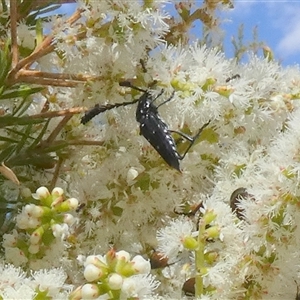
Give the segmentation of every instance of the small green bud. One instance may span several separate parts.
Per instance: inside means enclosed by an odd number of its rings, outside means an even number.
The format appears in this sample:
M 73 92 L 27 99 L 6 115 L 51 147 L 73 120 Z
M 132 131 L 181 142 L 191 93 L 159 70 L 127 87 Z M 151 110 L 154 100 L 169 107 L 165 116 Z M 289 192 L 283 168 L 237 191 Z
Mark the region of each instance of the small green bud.
M 186 236 L 183 241 L 183 245 L 186 249 L 190 250 L 194 250 L 197 249 L 198 245 L 198 243 L 196 239 L 190 236 Z
M 205 231 L 205 236 L 209 238 L 218 238 L 220 233 L 220 230 L 218 226 L 214 226 L 207 228 Z
M 206 211 L 203 216 L 202 218 L 202 222 L 206 223 L 204 224 L 209 224 L 213 221 L 215 220 L 216 216 L 216 215 L 213 210 L 208 210 L 210 211 Z

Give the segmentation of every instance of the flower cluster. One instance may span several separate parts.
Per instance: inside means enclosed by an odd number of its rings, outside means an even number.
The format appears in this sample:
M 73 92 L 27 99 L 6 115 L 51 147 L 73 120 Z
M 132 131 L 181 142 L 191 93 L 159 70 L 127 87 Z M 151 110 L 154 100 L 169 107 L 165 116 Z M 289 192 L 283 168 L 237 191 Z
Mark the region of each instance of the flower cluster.
M 78 205 L 78 200 L 74 198 L 66 198 L 64 191 L 60 188 L 54 188 L 51 193 L 50 193 L 46 187 L 40 187 L 32 197 L 32 201 L 36 200 L 39 204 L 26 204 L 16 218 L 16 228 L 12 234 L 5 234 L 3 245 L 5 249 L 7 260 L 15 263 L 16 265 L 25 263 L 31 260 L 43 257 L 46 251 L 50 248 L 51 244 L 55 244 L 56 241 L 61 242 L 65 240 L 70 234 L 70 228 L 75 224 L 76 220 L 74 216 L 70 213 L 76 209 Z
M 62 268 L 43 269 L 27 274 L 21 268 L 17 268 L 12 265 L 6 264 L 0 264 L 0 299 L 35 299 L 39 298 L 44 299 L 66 299 L 67 296 L 72 288 L 72 286 L 65 283 L 67 276 Z
M 28 299 L 48 297 L 66 298 L 69 291 L 64 284 L 66 273 L 70 282 L 77 287 L 70 295 L 70 299 L 185 299 L 187 292 L 199 299 L 278 299 L 295 298 L 296 289 L 295 282 L 299 282 L 300 238 L 300 130 L 300 68 L 283 68 L 277 62 L 252 55 L 247 63 L 239 64 L 226 58 L 219 50 L 207 48 L 197 41 L 188 44 L 176 43 L 194 19 L 202 15 L 207 21 L 215 19 L 209 14 L 217 4 L 225 1 L 205 1 L 206 6 L 194 12 L 195 1 L 175 5 L 182 22 L 178 23 L 164 11 L 163 1 L 126 1 L 78 1 L 80 10 L 68 22 L 62 17 L 52 17 L 54 29 L 49 38 L 54 52 L 31 52 L 40 59 L 33 64 L 40 71 L 33 74 L 47 76 L 53 69 L 59 73 L 55 82 L 64 79 L 62 86 L 49 88 L 49 94 L 41 93 L 42 100 L 47 96 L 48 119 L 52 109 L 64 113 L 69 107 L 102 105 L 127 102 L 135 103 L 145 90 L 154 95 L 162 94 L 155 102 L 160 116 L 175 139 L 177 152 L 182 154 L 189 145 L 183 136 L 193 136 L 204 124 L 208 124 L 180 164 L 182 172 L 170 168 L 144 137 L 140 135 L 135 116 L 136 104 L 116 107 L 99 115 L 86 125 L 80 124 L 80 116 L 73 116 L 60 135 L 71 149 L 66 155 L 60 153 L 63 173 L 55 174 L 59 187 L 50 192 L 42 186 L 30 197 L 16 218 L 16 228 L 4 236 L 5 261 L 37 270 L 29 279 L 19 270 L 6 266 L 0 269 L 1 298 L 18 298 L 22 291 Z M 66 243 L 76 221 L 72 211 L 78 208 L 78 200 L 65 197 L 63 189 L 83 199 L 86 206 L 80 211 L 78 225 L 72 236 L 74 243 Z M 163 271 L 151 270 L 150 265 L 142 256 L 156 248 L 158 260 L 154 268 L 164 267 Z M 107 249 L 110 243 L 117 249 L 125 249 L 129 252 L 112 250 L 103 255 L 90 255 L 96 248 Z M 57 133 L 55 121 L 51 120 L 44 129 L 52 139 L 52 132 Z M 50 171 L 41 180 L 39 172 L 33 176 L 32 182 L 49 181 Z M 142 89 L 138 92 L 118 83 L 125 80 Z M 179 216 L 178 207 L 197 207 L 195 211 L 185 211 Z M 75 258 L 81 255 L 84 271 L 78 270 Z M 4 279 L 10 275 L 11 268 L 15 274 L 6 286 Z M 66 87 L 73 74 L 78 82 Z M 22 29 L 22 41 L 30 33 Z M 24 280 L 24 286 L 15 280 L 18 276 Z M 50 268 L 61 264 L 64 271 Z M 165 101 L 173 94 L 172 101 Z M 157 278 L 150 274 L 157 271 Z
M 150 263 L 143 258 L 142 256 L 138 255 L 130 259 L 130 254 L 125 251 L 121 251 L 117 252 L 112 249 L 105 256 L 97 255 L 88 256 L 84 261 L 84 277 L 87 282 L 90 282 L 79 287 L 70 295 L 70 299 L 97 299 L 101 296 L 105 299 L 148 299 L 156 288 L 157 288 L 158 284 L 150 273 Z

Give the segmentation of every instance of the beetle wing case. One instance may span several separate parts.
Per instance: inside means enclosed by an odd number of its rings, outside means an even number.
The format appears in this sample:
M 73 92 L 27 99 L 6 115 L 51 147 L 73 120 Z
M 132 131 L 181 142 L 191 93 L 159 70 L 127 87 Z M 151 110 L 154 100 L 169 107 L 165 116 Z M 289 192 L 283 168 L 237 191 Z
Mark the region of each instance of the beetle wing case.
M 174 140 L 167 128 L 167 125 L 161 120 L 159 116 L 150 113 L 143 116 L 140 121 L 140 134 L 144 136 L 147 140 L 155 149 L 166 162 L 172 167 L 180 171 L 179 159 Z

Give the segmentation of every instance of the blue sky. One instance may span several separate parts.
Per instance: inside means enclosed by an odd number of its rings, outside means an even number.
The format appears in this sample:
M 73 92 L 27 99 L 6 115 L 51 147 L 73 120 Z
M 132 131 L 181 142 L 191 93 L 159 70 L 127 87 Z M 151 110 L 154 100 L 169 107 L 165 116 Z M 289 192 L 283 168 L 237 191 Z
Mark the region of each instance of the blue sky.
M 275 59 L 280 61 L 284 66 L 298 64 L 300 64 L 300 0 L 291 0 L 287 1 L 279 0 L 234 0 L 234 8 L 222 13 L 223 22 L 222 26 L 225 36 L 225 52 L 228 58 L 233 56 L 233 47 L 230 41 L 232 35 L 237 36 L 238 26 L 243 23 L 244 25 L 245 42 L 252 40 L 253 27 L 257 26 L 258 30 L 258 41 L 262 41 L 273 50 Z M 71 13 L 75 10 L 76 4 L 64 4 L 60 11 Z
M 246 1 L 238 0 L 235 3 L 235 8 L 227 12 L 222 14 L 228 20 L 222 25 L 226 35 L 226 51 L 228 54 L 231 47 L 229 44 L 230 36 L 237 33 L 237 28 L 239 24 L 244 23 L 245 33 L 245 37 L 249 39 L 252 35 L 252 30 L 256 25 L 258 28 L 258 40 L 264 42 L 273 50 L 276 59 L 280 61 L 284 65 L 289 65 L 300 64 L 300 0 L 293 1 L 265 0 L 266 1 L 258 0 Z

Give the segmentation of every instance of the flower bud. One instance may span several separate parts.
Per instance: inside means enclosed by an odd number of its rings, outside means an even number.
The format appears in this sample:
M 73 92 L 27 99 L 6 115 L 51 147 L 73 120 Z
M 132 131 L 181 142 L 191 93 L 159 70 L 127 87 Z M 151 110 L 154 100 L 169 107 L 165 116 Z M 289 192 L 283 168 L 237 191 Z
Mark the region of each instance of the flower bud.
M 73 215 L 66 213 L 68 214 L 64 214 L 64 221 L 63 219 L 64 223 L 65 223 L 70 226 L 71 226 L 75 223 L 76 219 Z
M 58 210 L 58 209 L 64 202 L 65 204 L 64 199 L 64 198 L 65 197 L 61 196 L 56 197 L 58 198 L 52 199 L 51 208 L 55 208 L 53 209 Z M 60 210 L 63 211 L 67 211 L 69 210 L 68 208 L 64 210 Z
M 31 212 L 32 216 L 36 218 L 39 218 L 43 216 L 46 211 L 47 213 L 48 208 L 45 207 L 45 210 L 44 207 L 38 206 L 34 206 L 34 207 Z
M 198 245 L 198 243 L 196 239 L 190 236 L 186 236 L 183 241 L 183 245 L 186 249 L 190 250 L 194 250 L 197 249 Z
M 78 207 L 79 203 L 79 201 L 75 198 L 70 198 L 68 199 L 64 202 L 68 202 L 70 209 L 70 210 L 74 210 Z
M 24 206 L 23 211 L 25 213 L 29 216 L 33 215 L 34 212 L 36 208 L 36 205 L 34 204 L 28 204 Z
M 204 224 L 210 224 L 214 219 L 215 221 L 216 215 L 214 212 L 215 211 L 209 210 L 211 211 L 206 211 L 202 218 L 202 222 L 206 223 Z
M 86 266 L 84 270 L 84 275 L 85 279 L 89 282 L 97 281 L 102 275 L 102 271 L 101 269 L 97 267 L 92 264 L 90 264 Z
M 43 226 L 41 226 L 38 228 L 31 234 L 30 239 L 30 243 L 33 244 L 39 244 L 41 240 L 44 233 L 44 229 Z
M 34 254 L 38 253 L 40 249 L 40 245 L 38 244 L 31 244 L 28 249 L 29 253 Z
M 132 260 L 131 262 L 136 273 L 139 274 L 146 274 L 150 273 L 151 267 L 150 262 L 146 260 L 140 255 L 136 255 Z
M 218 238 L 220 234 L 220 230 L 218 226 L 214 226 L 207 228 L 205 231 L 205 233 L 206 237 L 211 238 Z
M 49 195 L 50 197 L 50 193 L 49 190 L 45 187 L 41 187 L 36 190 L 36 195 L 38 198 L 39 199 L 44 199 L 48 197 Z
M 52 191 L 51 194 L 52 196 L 59 197 L 63 195 L 64 193 L 63 189 L 59 187 L 55 187 Z
M 104 258 L 101 256 L 91 255 L 87 257 L 84 263 L 84 266 L 87 266 L 88 264 L 92 264 L 99 268 L 107 268 L 107 266 L 105 262 L 105 258 Z
M 40 219 L 32 218 L 34 217 L 28 219 L 28 227 L 26 228 L 36 228 L 40 226 L 41 225 L 41 221 Z
M 82 286 L 77 287 L 71 294 L 70 294 L 68 299 L 71 300 L 81 300 L 82 298 Z
M 26 198 L 30 198 L 32 194 L 29 188 L 22 188 L 20 192 L 22 197 Z
M 82 299 L 95 299 L 99 296 L 99 292 L 98 288 L 96 284 L 85 284 L 84 286 L 83 284 L 81 291 Z
M 117 290 L 121 289 L 123 282 L 123 277 L 118 274 L 114 273 L 113 275 L 112 273 L 108 279 L 108 283 L 109 287 L 113 290 Z
M 123 260 L 124 262 L 128 262 L 130 259 L 130 254 L 126 251 L 123 250 L 116 252 L 115 255 L 118 260 Z

